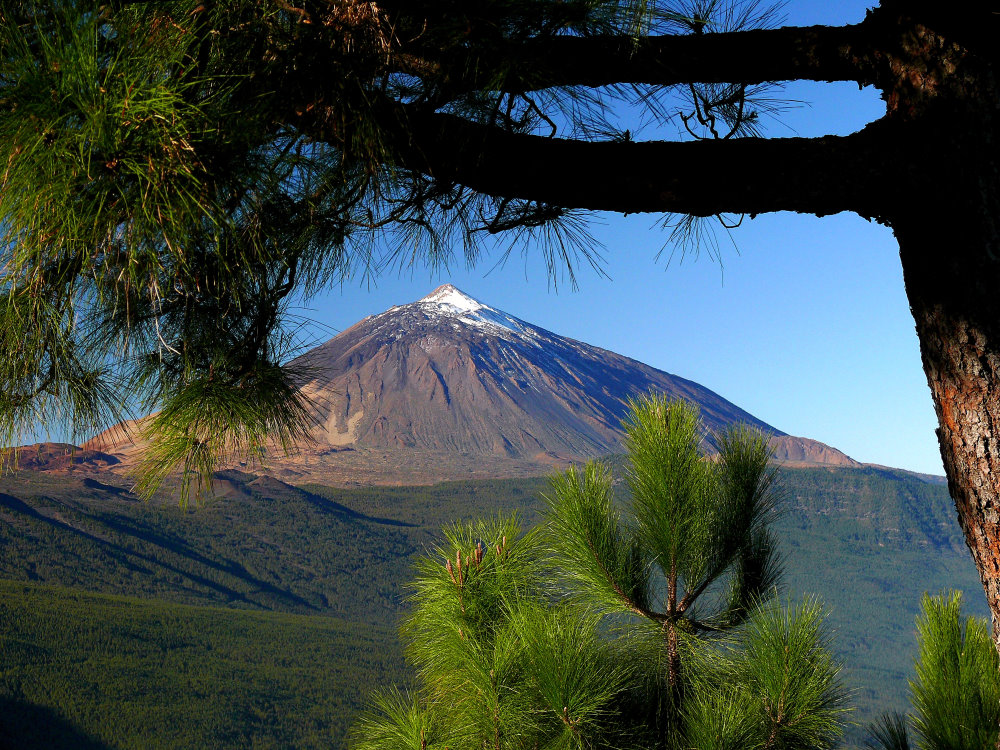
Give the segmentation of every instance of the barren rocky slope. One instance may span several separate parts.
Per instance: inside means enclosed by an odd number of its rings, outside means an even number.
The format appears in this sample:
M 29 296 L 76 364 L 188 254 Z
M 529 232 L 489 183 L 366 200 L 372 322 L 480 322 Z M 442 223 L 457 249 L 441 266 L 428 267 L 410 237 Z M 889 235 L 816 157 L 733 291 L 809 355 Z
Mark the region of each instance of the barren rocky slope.
M 553 466 L 623 450 L 621 423 L 629 399 L 653 391 L 698 403 L 706 427 L 712 431 L 734 422 L 746 422 L 773 434 L 777 459 L 796 465 L 859 465 L 843 453 L 815 441 L 785 435 L 701 385 L 609 351 L 554 334 L 469 297 L 446 284 L 420 300 L 365 319 L 293 362 L 309 373 L 301 388 L 310 400 L 316 424 L 311 445 L 304 445 L 291 457 L 272 455 L 268 469 L 284 477 L 338 483 L 414 483 L 466 477 L 522 476 L 547 472 Z M 117 429 L 85 445 L 118 455 L 127 467 L 134 449 L 124 432 Z

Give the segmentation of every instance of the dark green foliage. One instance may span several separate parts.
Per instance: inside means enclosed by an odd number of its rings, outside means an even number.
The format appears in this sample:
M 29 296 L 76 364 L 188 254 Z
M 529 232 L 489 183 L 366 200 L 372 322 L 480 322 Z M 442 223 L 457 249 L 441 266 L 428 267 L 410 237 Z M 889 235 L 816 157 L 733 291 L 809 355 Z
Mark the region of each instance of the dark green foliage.
M 773 592 L 778 580 L 777 554 L 767 525 L 774 517 L 776 470 L 769 465 L 770 453 L 766 438 L 757 431 L 737 427 L 711 439 L 719 448 L 718 460 L 708 461 L 700 450 L 703 431 L 696 408 L 655 395 L 632 402 L 624 426 L 627 434 L 626 481 L 629 491 L 621 514 L 614 504 L 611 475 L 605 468 L 589 464 L 581 471 L 573 469 L 553 479 L 551 495 L 546 497 L 549 513 L 541 533 L 555 578 L 567 599 L 585 611 L 615 619 L 616 628 L 631 635 L 636 653 L 629 657 L 641 665 L 646 703 L 634 720 L 657 728 L 651 745 L 684 742 L 684 697 L 704 670 L 689 665 L 697 662 L 705 638 L 727 636 Z M 720 696 L 717 683 L 701 689 Z
M 25 472 L 0 479 L 0 577 L 195 604 L 336 615 L 357 622 L 361 637 L 380 627 L 387 640 L 378 648 L 393 648 L 406 582 L 413 576 L 410 556 L 441 542 L 439 529 L 451 519 L 485 517 L 499 509 L 520 514 L 529 528 L 539 520 L 547 479 L 455 482 L 425 487 L 378 487 L 346 490 L 309 486 L 309 494 L 296 494 L 276 483 L 241 484 L 234 475 L 217 489 L 233 493 L 185 512 L 170 498 L 146 504 L 102 479 Z M 820 594 L 829 610 L 824 621 L 836 635 L 835 648 L 845 665 L 844 678 L 855 692 L 853 720 L 863 726 L 886 711 L 905 709 L 915 650 L 913 623 L 922 591 L 958 586 L 975 593 L 965 607 L 979 616 L 986 614 L 977 573 L 964 546 L 945 485 L 926 483 L 906 473 L 867 468 L 785 470 L 780 475 L 787 509 L 772 526 L 785 563 L 785 582 L 793 601 L 809 590 Z M 37 698 L 35 711 L 55 710 L 64 717 L 65 694 L 52 690 L 58 699 Z M 84 652 L 88 646 L 67 630 L 57 648 Z M 865 734 L 860 728 L 848 730 L 849 743 L 860 747 Z M 400 683 L 401 670 L 379 684 Z M 23 670 L 24 651 L 9 668 Z M 344 703 L 345 718 L 358 709 Z M 150 672 L 163 664 L 151 657 Z M 616 496 L 624 484 L 612 481 Z M 18 637 L 30 643 L 30 630 Z M 39 678 L 41 692 L 50 678 Z
M 966 750 L 995 746 L 1000 728 L 1000 660 L 990 634 L 989 624 L 982 618 L 961 617 L 961 594 L 953 592 L 946 596 L 933 597 L 925 595 L 921 603 L 923 614 L 917 621 L 920 654 L 916 664 L 916 678 L 911 684 L 915 729 L 923 747 L 935 750 Z
M 174 467 L 207 482 L 220 458 L 252 460 L 264 446 L 286 446 L 308 427 L 308 406 L 296 386 L 306 374 L 288 364 L 300 341 L 288 302 L 358 273 L 373 274 L 395 264 L 445 265 L 458 253 L 471 264 L 503 235 L 501 249 L 540 252 L 556 280 L 562 270 L 573 282 L 577 264 L 599 261 L 598 243 L 587 235 L 585 213 L 570 206 L 457 184 L 449 167 L 428 165 L 419 143 L 445 121 L 506 137 L 561 130 L 575 139 L 612 142 L 631 138 L 608 102 L 618 99 L 664 123 L 680 108 L 697 137 L 752 135 L 759 111 L 775 110 L 766 98 L 751 104 L 761 87 L 734 85 L 655 87 L 622 82 L 593 89 L 544 78 L 544 66 L 527 63 L 540 45 L 572 37 L 617 38 L 626 57 L 644 35 L 750 29 L 771 15 L 763 4 L 685 2 L 673 7 L 645 0 L 512 0 L 466 3 L 413 0 L 404 3 L 322 2 L 297 6 L 263 0 L 48 3 L 18 0 L 0 10 L 0 255 L 0 340 L 6 341 L 0 371 L 0 440 L 10 445 L 42 419 L 85 434 L 134 412 L 162 414 L 145 434 L 150 443 L 140 486 L 150 493 Z
M 62 478 L 23 473 L 32 482 L 26 486 L 12 477 L 0 479 L 0 576 L 48 582 L 122 594 L 242 608 L 330 614 L 363 621 L 375 609 L 381 622 L 391 623 L 398 612 L 410 557 L 431 534 L 354 512 L 341 505 L 282 484 L 241 481 L 237 475 L 218 480 L 218 488 L 229 487 L 229 496 L 208 501 L 196 510 L 181 510 L 170 497 L 150 505 L 122 490 L 90 479 Z
M 580 471 L 572 470 L 554 478 L 546 500 L 551 512 L 547 519 L 550 539 L 560 547 L 552 555 L 558 574 L 564 582 L 568 592 L 597 604 L 604 611 L 631 613 L 651 611 L 650 594 L 651 570 L 638 537 L 622 524 L 621 515 L 615 506 L 610 472 L 601 464 L 589 463 Z
M 369 686 L 398 679 L 403 663 L 390 628 L 369 622 L 362 627 L 335 618 L 249 612 L 149 602 L 34 585 L 0 582 L 0 702 L 6 709 L 0 717 L 0 746 L 31 750 L 101 747 L 126 748 L 325 748 L 342 746 L 345 731 Z M 55 727 L 38 727 L 35 721 L 54 712 Z
M 109 746 L 90 736 L 78 726 L 47 705 L 41 705 L 1 692 L 0 697 L 0 713 L 3 717 L 0 723 L 0 747 L 4 750 L 41 750 L 45 749 L 60 750 L 107 750 Z
M 921 601 L 921 614 L 917 619 L 919 654 L 915 664 L 916 678 L 910 682 L 912 713 L 906 717 L 898 713 L 885 716 L 870 729 L 872 737 L 866 745 L 883 750 L 908 750 L 910 745 L 907 724 L 912 725 L 919 750 L 969 750 L 995 747 L 1000 733 L 1000 662 L 986 619 L 961 616 L 962 594 L 953 591 L 939 596 L 924 595 Z
M 705 461 L 699 450 L 701 427 L 696 408 L 652 396 L 632 403 L 625 425 L 629 451 L 625 473 L 630 494 L 625 503 L 628 524 L 623 523 L 613 503 L 612 477 L 605 468 L 589 464 L 582 472 L 573 469 L 553 480 L 546 539 L 553 565 L 573 596 L 602 611 L 639 615 L 667 628 L 687 632 L 723 631 L 738 624 L 752 606 L 776 585 L 779 575 L 776 551 L 767 525 L 774 517 L 776 468 L 769 466 L 770 452 L 765 438 L 757 431 L 738 427 L 715 437 L 720 453 L 717 461 Z M 724 583 L 726 594 L 719 602 L 707 594 Z
M 879 720 L 869 727 L 871 736 L 864 745 L 871 750 L 910 750 L 909 734 L 907 726 L 907 716 L 897 712 L 891 712 L 883 715 Z
M 515 517 L 448 526 L 444 543 L 418 562 L 409 612 L 401 633 L 420 686 L 414 703 L 402 704 L 395 693 L 382 698 L 363 718 L 355 734 L 356 750 L 393 750 L 402 741 L 415 748 L 432 738 L 438 745 L 505 749 L 633 747 L 648 750 L 679 750 L 720 735 L 716 716 L 735 716 L 735 730 L 724 739 L 764 750 L 830 748 L 842 734 L 846 700 L 838 664 L 821 629 L 820 608 L 812 603 L 783 607 L 765 600 L 776 578 L 770 542 L 762 543 L 773 507 L 774 472 L 766 439 L 757 431 L 734 430 L 716 439 L 722 452 L 716 462 L 701 455 L 698 411 L 687 404 L 653 396 L 631 403 L 627 425 L 632 497 L 622 517 L 613 506 L 611 474 L 594 464 L 553 477 L 546 519 L 523 537 Z M 728 575 L 728 595 L 713 613 L 707 593 Z
M 355 735 L 363 736 L 375 747 L 394 747 L 403 750 L 437 750 L 446 747 L 447 734 L 439 730 L 440 723 L 432 710 L 426 710 L 414 697 L 395 688 L 390 689 L 373 697 L 374 706 L 362 716 L 354 728 Z
M 955 516 L 954 505 L 944 485 L 924 482 L 907 473 L 870 467 L 859 469 L 799 469 L 782 472 L 788 510 L 775 526 L 786 567 L 789 594 L 798 595 L 811 591 L 820 593 L 830 610 L 826 623 L 837 635 L 837 647 L 846 657 L 848 683 L 855 691 L 855 720 L 863 727 L 885 712 L 905 709 L 908 704 L 907 684 L 916 652 L 913 622 L 919 613 L 919 601 L 925 591 L 953 587 L 969 592 L 967 606 L 979 617 L 988 614 L 979 576 L 971 560 Z M 853 742 L 860 746 L 866 736 L 860 729 L 850 733 Z
M 841 683 L 840 666 L 832 655 L 832 642 L 822 625 L 823 610 L 815 600 L 806 599 L 798 605 L 783 607 L 775 600 L 751 613 L 741 638 L 728 659 L 710 655 L 699 664 L 701 676 L 694 684 L 687 740 L 690 746 L 703 750 L 811 747 L 833 747 L 843 731 L 842 723 L 849 698 Z
M 362 719 L 355 732 L 355 746 L 361 750 L 395 748 L 406 737 L 408 747 L 421 748 L 415 728 L 418 724 L 432 746 L 521 748 L 538 743 L 553 747 L 579 747 L 604 740 L 608 730 L 602 719 L 612 715 L 611 706 L 630 669 L 611 658 L 597 633 L 597 618 L 585 618 L 539 599 L 538 563 L 533 534 L 522 536 L 516 518 L 499 518 L 453 526 L 445 531 L 446 542 L 418 562 L 411 609 L 402 631 L 409 661 L 416 669 L 420 682 L 419 696 L 414 704 L 401 704 L 397 693 L 386 694 Z
M 9 445 L 38 422 L 63 422 L 80 436 L 127 416 L 129 407 L 145 412 L 163 409 L 147 436 L 152 442 L 143 478 L 149 492 L 176 466 L 206 479 L 220 456 L 251 458 L 269 440 L 284 446 L 306 427 L 306 406 L 294 386 L 302 374 L 280 365 L 295 348 L 294 336 L 281 328 L 288 292 L 338 276 L 343 248 L 324 233 L 313 166 L 294 133 L 278 125 L 246 68 L 248 56 L 259 61 L 275 43 L 290 27 L 278 11 L 250 1 L 203 5 L 183 1 L 164 3 L 13 3 L 0 14 L 0 101 L 0 160 L 4 165 L 0 195 L 4 272 L 1 285 L 0 337 L 29 344 L 6 348 L 0 371 L 5 397 L 0 403 L 0 437 Z

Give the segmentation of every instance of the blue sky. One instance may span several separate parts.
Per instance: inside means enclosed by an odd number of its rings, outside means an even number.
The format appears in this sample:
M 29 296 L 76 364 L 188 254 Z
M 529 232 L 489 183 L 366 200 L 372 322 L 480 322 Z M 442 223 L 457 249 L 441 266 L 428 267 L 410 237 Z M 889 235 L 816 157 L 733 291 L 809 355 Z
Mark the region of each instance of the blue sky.
M 934 431 L 936 422 L 904 291 L 897 247 L 890 230 L 847 213 L 822 219 L 780 212 L 748 220 L 733 235 L 736 247 L 724 239 L 721 266 L 707 257 L 666 260 L 669 250 L 656 260 L 667 236 L 652 216 L 599 215 L 592 231 L 606 246 L 606 277 L 582 268 L 577 292 L 563 285 L 554 293 L 538 253 L 513 257 L 502 267 L 494 268 L 495 256 L 468 270 L 460 263 L 438 274 L 418 267 L 344 285 L 310 301 L 306 314 L 318 322 L 312 334 L 322 341 L 367 315 L 420 298 L 442 283 L 451 282 L 477 299 L 560 334 L 612 350 L 701 383 L 784 432 L 817 439 L 841 449 L 858 460 L 932 473 L 943 474 Z M 883 110 L 875 92 L 849 84 L 797 84 L 786 89 L 785 96 L 811 104 L 789 112 L 769 131 L 773 136 L 847 134 L 880 116 Z M 790 25 L 860 22 L 869 3 L 792 0 L 785 9 Z

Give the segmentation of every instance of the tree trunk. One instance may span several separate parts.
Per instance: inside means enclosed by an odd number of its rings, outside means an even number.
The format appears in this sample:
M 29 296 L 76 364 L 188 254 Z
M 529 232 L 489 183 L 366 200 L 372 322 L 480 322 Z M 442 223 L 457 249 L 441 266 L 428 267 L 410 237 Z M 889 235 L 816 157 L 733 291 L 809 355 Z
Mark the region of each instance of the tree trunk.
M 992 616 L 994 642 L 1000 652 L 1000 157 L 995 135 L 1000 127 L 998 59 L 993 38 L 998 17 L 981 3 L 959 2 L 957 6 L 942 6 L 932 0 L 883 0 L 877 20 L 885 31 L 884 65 L 878 83 L 887 105 L 887 117 L 902 158 L 884 188 L 885 220 L 892 225 L 899 242 L 905 285 L 920 344 L 922 360 L 938 419 L 938 438 L 950 490 L 964 535 L 980 574 Z
M 949 486 L 964 535 L 978 569 L 992 615 L 994 641 L 1000 652 L 1000 236 L 995 217 L 1000 217 L 1000 208 L 990 190 L 980 193 L 978 203 L 962 207 L 930 204 L 923 216 L 892 222 L 899 242 L 907 293 L 916 325 L 923 362 L 939 422 L 938 437 Z
M 668 623 L 668 631 L 667 635 L 668 649 L 668 681 L 673 694 L 676 695 L 680 692 L 680 660 L 679 643 L 675 625 L 672 623 Z

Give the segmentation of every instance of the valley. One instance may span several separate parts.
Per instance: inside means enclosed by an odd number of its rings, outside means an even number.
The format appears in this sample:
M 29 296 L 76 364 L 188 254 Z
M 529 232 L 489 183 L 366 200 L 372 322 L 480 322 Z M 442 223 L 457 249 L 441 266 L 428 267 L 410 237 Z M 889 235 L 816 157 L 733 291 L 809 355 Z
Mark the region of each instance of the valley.
M 411 560 L 433 546 L 442 525 L 454 520 L 516 510 L 528 526 L 539 520 L 547 479 L 472 480 L 417 487 L 333 488 L 314 484 L 295 487 L 273 478 L 228 472 L 217 477 L 218 496 L 183 511 L 167 496 L 145 504 L 121 487 L 83 475 L 24 472 L 0 479 L 0 608 L 0 691 L 13 707 L 4 722 L 47 710 L 104 747 L 189 747 L 196 733 L 201 747 L 346 747 L 346 730 L 368 691 L 407 680 L 394 630 L 405 603 Z M 946 588 L 965 589 L 969 613 L 985 614 L 978 578 L 963 544 L 946 488 L 902 472 L 870 468 L 785 469 L 781 476 L 787 502 L 776 526 L 785 563 L 786 596 L 818 593 L 830 610 L 827 622 L 855 693 L 853 721 L 864 724 L 888 708 L 904 708 L 914 649 L 913 620 L 921 593 Z M 109 723 L 104 706 L 120 703 L 127 716 L 152 718 Z M 154 717 L 190 716 L 183 734 L 172 734 L 172 723 Z M 50 738 L 34 747 L 77 747 L 73 732 L 62 746 Z M 326 746 L 293 733 L 302 725 Z

